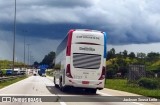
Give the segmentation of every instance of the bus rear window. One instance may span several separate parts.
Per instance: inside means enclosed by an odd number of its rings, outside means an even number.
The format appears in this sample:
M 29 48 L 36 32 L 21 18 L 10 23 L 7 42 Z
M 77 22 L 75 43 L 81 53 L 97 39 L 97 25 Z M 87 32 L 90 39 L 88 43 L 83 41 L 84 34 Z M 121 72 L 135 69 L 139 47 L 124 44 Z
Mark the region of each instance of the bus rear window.
M 90 54 L 78 53 L 73 53 L 73 66 L 76 68 L 93 69 L 99 69 L 100 68 L 101 60 L 101 55 L 94 54 Z

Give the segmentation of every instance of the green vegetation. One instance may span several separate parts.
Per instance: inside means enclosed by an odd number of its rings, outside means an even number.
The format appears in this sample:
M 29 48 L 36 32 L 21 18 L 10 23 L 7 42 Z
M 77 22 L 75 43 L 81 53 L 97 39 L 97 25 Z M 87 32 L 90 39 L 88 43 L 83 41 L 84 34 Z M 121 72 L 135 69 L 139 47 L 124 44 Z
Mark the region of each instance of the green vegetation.
M 148 96 L 155 97 L 160 96 L 160 89 L 149 89 L 142 87 L 141 87 L 137 84 L 131 84 L 127 83 L 127 80 L 125 79 L 107 79 L 106 82 L 105 87 L 108 88 L 118 90 L 129 92 L 142 95 L 144 96 Z
M 12 61 L 4 60 L 0 60 L 0 69 L 11 69 L 12 65 Z M 24 65 L 24 63 L 20 62 L 15 62 L 15 67 L 23 67 Z
M 3 74 L 6 74 L 6 70 L 2 70 Z
M 50 71 L 46 71 L 46 75 L 51 76 L 52 78 L 53 74 L 53 70 L 48 70 Z
M 118 90 L 125 91 L 142 95 L 147 96 L 151 96 L 153 97 L 160 96 L 160 53 L 156 52 L 151 52 L 146 54 L 141 52 L 136 54 L 133 52 L 128 53 L 127 49 L 122 52 L 116 53 L 114 48 L 111 49 L 111 50 L 107 52 L 107 60 L 106 64 L 107 66 L 107 70 L 106 75 L 107 79 L 105 87 L 107 88 L 114 89 Z M 129 70 L 129 65 L 145 65 L 146 71 L 146 77 L 144 78 L 145 77 L 140 78 L 135 81 L 131 83 L 127 82 L 127 78 Z
M 142 78 L 139 80 L 138 81 L 139 86 L 140 86 L 150 89 L 155 89 L 160 88 L 160 81 L 156 80 L 158 79 L 146 78 Z
M 0 82 L 0 89 L 7 86 L 17 82 L 26 78 L 28 77 L 25 75 L 24 76 L 16 78 L 16 79 L 11 80 L 3 82 Z
M 160 76 L 160 53 L 152 52 L 151 52 L 147 54 L 141 52 L 136 54 L 134 52 L 130 52 L 128 55 L 128 53 L 125 49 L 123 52 L 116 53 L 114 48 L 111 49 L 111 50 L 107 52 L 107 63 L 106 61 L 107 69 L 107 74 L 106 74 L 108 78 L 115 78 L 117 73 L 121 73 L 120 77 L 122 78 L 126 78 L 128 71 L 128 66 L 131 64 L 136 64 L 140 65 L 141 64 L 146 66 L 147 76 L 152 77 L 154 77 L 154 74 L 157 73 L 158 73 L 159 78 Z

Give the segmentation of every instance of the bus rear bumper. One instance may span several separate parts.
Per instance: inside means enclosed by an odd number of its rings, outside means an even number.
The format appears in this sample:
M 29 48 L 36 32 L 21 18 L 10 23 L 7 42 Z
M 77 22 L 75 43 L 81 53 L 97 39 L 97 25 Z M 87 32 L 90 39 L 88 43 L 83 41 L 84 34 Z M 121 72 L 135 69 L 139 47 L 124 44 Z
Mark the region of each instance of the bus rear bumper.
M 76 87 L 83 88 L 90 88 L 99 89 L 100 90 L 104 88 L 104 80 L 81 80 L 71 79 L 67 79 L 69 80 L 65 81 L 65 85 L 68 86 Z

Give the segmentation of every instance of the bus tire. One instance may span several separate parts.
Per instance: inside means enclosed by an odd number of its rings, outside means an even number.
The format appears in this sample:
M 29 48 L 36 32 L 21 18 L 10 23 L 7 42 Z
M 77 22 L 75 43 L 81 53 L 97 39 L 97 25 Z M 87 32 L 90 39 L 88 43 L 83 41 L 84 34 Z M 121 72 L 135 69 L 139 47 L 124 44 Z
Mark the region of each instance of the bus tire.
M 61 91 L 63 91 L 62 78 L 60 78 L 59 81 L 59 87 Z
M 56 83 L 55 86 L 57 89 L 59 87 Z
M 63 92 L 67 92 L 68 91 L 68 87 L 63 86 L 62 81 L 62 77 L 60 80 L 59 86 L 61 91 Z
M 54 78 L 54 83 L 56 88 L 60 87 L 56 84 L 55 80 L 55 76 Z

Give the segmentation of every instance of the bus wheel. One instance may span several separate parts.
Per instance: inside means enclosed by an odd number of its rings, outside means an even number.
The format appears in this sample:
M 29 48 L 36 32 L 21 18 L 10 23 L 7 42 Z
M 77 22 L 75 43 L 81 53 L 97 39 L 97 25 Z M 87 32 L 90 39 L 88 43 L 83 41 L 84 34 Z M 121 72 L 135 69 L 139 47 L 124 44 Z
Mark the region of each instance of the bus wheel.
M 59 80 L 60 82 L 59 83 L 59 87 L 61 91 L 63 91 L 62 82 L 63 81 Z
M 55 76 L 54 79 L 54 83 L 56 88 L 58 88 L 58 86 L 55 81 Z
M 57 89 L 59 87 L 56 83 L 55 86 Z

